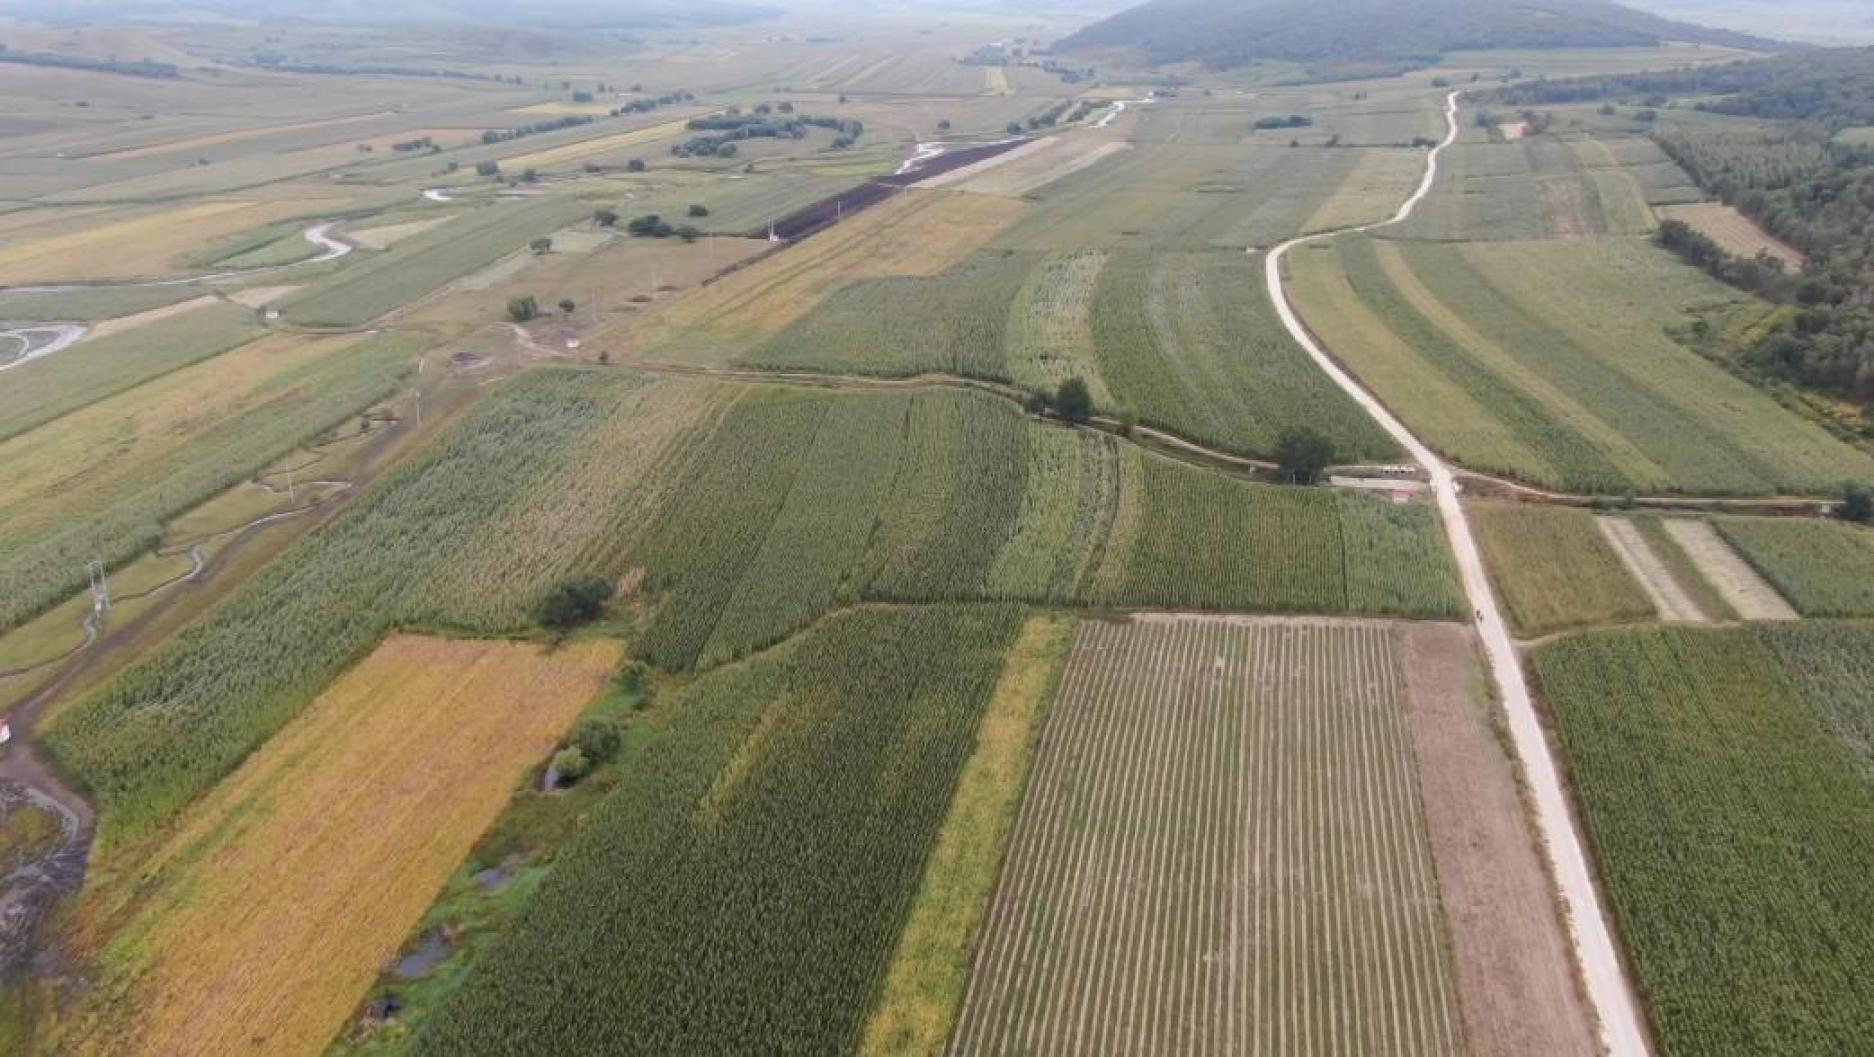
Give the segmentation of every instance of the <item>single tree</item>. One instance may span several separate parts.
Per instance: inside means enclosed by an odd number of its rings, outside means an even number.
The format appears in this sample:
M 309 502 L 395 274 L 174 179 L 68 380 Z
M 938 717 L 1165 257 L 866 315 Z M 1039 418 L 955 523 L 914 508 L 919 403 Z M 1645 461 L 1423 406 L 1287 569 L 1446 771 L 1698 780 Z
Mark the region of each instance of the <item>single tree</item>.
M 1284 431 L 1278 439 L 1275 452 L 1279 478 L 1291 484 L 1310 485 L 1317 483 L 1335 455 L 1332 442 L 1317 432 L 1305 426 Z
M 495 161 L 485 161 L 477 163 L 476 170 L 477 175 L 484 177 L 498 177 L 500 173 L 499 163 Z
M 614 211 L 607 209 L 598 209 L 593 216 L 594 223 L 598 226 L 606 228 L 614 227 L 619 219 L 619 215 Z
M 648 166 L 646 160 L 633 158 L 626 162 L 626 168 L 627 172 L 637 173 L 646 171 Z
M 688 215 L 693 218 L 700 218 L 709 216 L 710 212 L 708 208 L 701 204 L 693 204 L 688 207 Z
M 1059 385 L 1055 400 L 1055 409 L 1060 416 L 1070 422 L 1082 423 L 1090 418 L 1092 411 L 1092 399 L 1086 383 L 1076 375 L 1065 380 Z
M 517 323 L 528 323 L 538 317 L 539 311 L 537 299 L 531 294 L 509 300 L 507 308 L 510 318 Z
M 940 131 L 950 131 L 952 128 L 952 123 L 949 119 L 944 119 L 939 121 L 937 128 Z
M 1850 484 L 1845 487 L 1843 499 L 1839 509 L 1840 516 L 1844 519 L 1853 522 L 1866 524 L 1874 521 L 1874 489 L 1864 484 Z
M 617 722 L 601 718 L 590 718 L 581 721 L 576 727 L 571 738 L 571 745 L 577 749 L 595 766 L 607 762 L 615 756 L 622 744 L 622 732 Z
M 570 315 L 576 309 L 576 302 L 570 298 L 563 298 L 558 303 L 558 307 L 562 314 Z
M 545 254 L 551 251 L 553 247 L 553 241 L 551 237 L 544 236 L 533 239 L 530 243 L 530 248 L 534 254 Z

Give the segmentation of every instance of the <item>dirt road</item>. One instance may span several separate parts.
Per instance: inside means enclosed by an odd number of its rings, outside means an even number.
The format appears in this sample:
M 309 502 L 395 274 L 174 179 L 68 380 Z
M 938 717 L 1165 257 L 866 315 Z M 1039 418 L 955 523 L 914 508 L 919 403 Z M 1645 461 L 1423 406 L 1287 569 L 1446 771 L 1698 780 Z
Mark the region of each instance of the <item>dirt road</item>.
M 1481 637 L 1555 879 L 1567 909 L 1570 929 L 1588 997 L 1600 1022 L 1603 1043 L 1615 1057 L 1643 1057 L 1650 1052 L 1638 1004 L 1625 972 L 1555 763 L 1535 711 L 1518 654 L 1488 580 L 1481 554 L 1460 499 L 1453 470 L 1320 346 L 1298 316 L 1286 293 L 1281 264 L 1290 248 L 1341 233 L 1329 232 L 1289 240 L 1268 253 L 1265 272 L 1269 296 L 1287 330 L 1326 374 L 1373 417 L 1429 473 L 1442 518 Z M 1390 220 L 1349 230 L 1362 231 L 1396 224 L 1408 219 L 1434 186 L 1439 156 L 1459 135 L 1459 91 L 1446 98 L 1447 135 L 1429 154 L 1421 183 Z
M 337 222 L 323 222 L 309 227 L 301 233 L 305 240 L 321 248 L 321 253 L 306 259 L 283 264 L 158 280 L 134 280 L 10 287 L 0 288 L 1 293 L 49 293 L 111 288 L 156 288 L 248 278 L 312 264 L 323 263 L 349 255 L 356 247 L 330 234 Z

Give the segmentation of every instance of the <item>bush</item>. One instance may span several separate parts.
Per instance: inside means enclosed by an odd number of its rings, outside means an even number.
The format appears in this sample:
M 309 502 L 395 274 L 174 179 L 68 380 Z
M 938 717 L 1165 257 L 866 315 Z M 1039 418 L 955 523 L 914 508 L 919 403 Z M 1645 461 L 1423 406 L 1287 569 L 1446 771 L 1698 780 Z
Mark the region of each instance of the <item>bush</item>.
M 484 161 L 477 164 L 475 170 L 478 176 L 487 177 L 497 177 L 500 173 L 499 163 L 494 161 Z
M 1865 524 L 1874 521 L 1874 489 L 1862 484 L 1849 484 L 1844 490 L 1843 500 L 1838 512 L 1842 518 L 1852 522 Z
M 534 239 L 530 243 L 530 248 L 534 254 L 545 254 L 551 251 L 553 246 L 553 240 L 549 237 L 539 237 Z
M 631 159 L 626 164 L 626 171 L 634 173 L 643 172 L 647 170 L 647 163 L 642 159 Z
M 578 747 L 570 746 L 557 752 L 550 763 L 555 786 L 567 786 L 575 783 L 591 772 L 592 763 Z
M 508 303 L 507 309 L 511 320 L 517 323 L 524 323 L 534 320 L 539 314 L 539 308 L 537 300 L 533 295 L 527 295 L 512 299 Z
M 537 612 L 538 622 L 545 627 L 555 629 L 566 629 L 590 622 L 602 614 L 604 606 L 614 591 L 614 585 L 604 577 L 586 576 L 565 582 L 553 589 L 541 603 Z
M 699 204 L 691 204 L 688 209 L 688 215 L 693 218 L 700 218 L 709 216 L 710 212 L 706 206 Z
M 620 216 L 614 211 L 607 209 L 599 209 L 593 215 L 594 222 L 598 227 L 610 228 L 616 225 Z
M 1090 418 L 1092 411 L 1092 399 L 1086 383 L 1078 376 L 1067 379 L 1060 384 L 1055 401 L 1056 410 L 1061 417 L 1071 422 L 1082 423 Z
M 622 732 L 618 723 L 607 719 L 592 718 L 581 721 L 575 729 L 571 738 L 571 747 L 580 752 L 591 765 L 596 766 L 606 763 L 616 755 L 622 744 Z

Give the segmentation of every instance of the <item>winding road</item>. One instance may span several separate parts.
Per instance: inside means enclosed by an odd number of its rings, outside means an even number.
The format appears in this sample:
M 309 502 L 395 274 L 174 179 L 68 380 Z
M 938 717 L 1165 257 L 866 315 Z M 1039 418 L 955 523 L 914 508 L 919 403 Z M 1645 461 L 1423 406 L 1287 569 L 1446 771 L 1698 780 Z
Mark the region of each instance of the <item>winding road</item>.
M 158 280 L 128 280 L 12 287 L 0 288 L 3 293 L 50 293 L 112 288 L 157 288 L 252 277 L 334 260 L 354 252 L 355 246 L 331 234 L 337 222 L 329 221 L 312 225 L 301 233 L 305 240 L 321 248 L 321 252 L 312 257 L 283 264 Z
M 1603 1044 L 1614 1057 L 1647 1057 L 1649 1048 L 1638 1006 L 1604 912 L 1583 845 L 1529 691 L 1520 658 L 1491 587 L 1476 540 L 1463 507 L 1453 469 L 1322 348 L 1302 322 L 1287 295 L 1282 272 L 1283 258 L 1295 247 L 1337 235 L 1388 227 L 1408 219 L 1434 186 L 1440 154 L 1458 138 L 1460 92 L 1453 92 L 1446 99 L 1447 134 L 1429 153 L 1421 184 L 1390 219 L 1341 231 L 1325 232 L 1289 240 L 1271 250 L 1265 261 L 1268 293 L 1285 328 L 1325 373 L 1380 424 L 1427 471 L 1484 647 L 1494 683 L 1508 720 L 1513 746 L 1520 762 L 1552 872 L 1567 909 L 1568 923 L 1588 997 L 1600 1024 Z
M 0 372 L 56 353 L 77 343 L 88 333 L 89 328 L 80 324 L 56 323 L 40 323 L 14 328 L 0 329 Z

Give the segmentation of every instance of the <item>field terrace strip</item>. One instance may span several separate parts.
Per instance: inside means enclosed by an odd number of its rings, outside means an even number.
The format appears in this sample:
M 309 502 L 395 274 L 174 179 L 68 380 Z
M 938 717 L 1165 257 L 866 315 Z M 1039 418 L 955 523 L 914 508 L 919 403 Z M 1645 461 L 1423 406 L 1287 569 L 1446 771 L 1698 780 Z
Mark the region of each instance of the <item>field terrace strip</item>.
M 1232 619 L 1157 618 L 1126 623 L 1083 623 L 1051 715 L 978 954 L 951 1054 L 1175 1052 L 1192 1054 L 1329 1052 L 1452 1053 L 1463 1043 L 1406 720 L 1403 672 L 1387 625 Z

